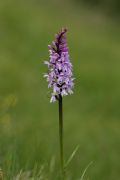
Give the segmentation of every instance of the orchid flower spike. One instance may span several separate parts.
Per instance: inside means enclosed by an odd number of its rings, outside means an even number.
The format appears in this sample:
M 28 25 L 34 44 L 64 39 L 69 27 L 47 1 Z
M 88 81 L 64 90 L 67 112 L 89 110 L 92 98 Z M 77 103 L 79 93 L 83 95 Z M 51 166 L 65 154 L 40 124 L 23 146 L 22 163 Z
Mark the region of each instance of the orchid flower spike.
M 73 81 L 74 79 L 72 76 L 72 65 L 70 62 L 68 50 L 66 39 L 66 35 L 67 29 L 63 27 L 59 33 L 55 35 L 55 39 L 52 43 L 51 45 L 48 45 L 49 51 L 49 61 L 45 61 L 44 63 L 48 66 L 48 73 L 44 74 L 44 77 L 46 77 L 48 84 L 48 88 L 52 88 L 52 90 L 50 102 L 54 102 L 59 99 L 59 96 L 65 96 L 73 93 L 72 89 L 74 85 Z

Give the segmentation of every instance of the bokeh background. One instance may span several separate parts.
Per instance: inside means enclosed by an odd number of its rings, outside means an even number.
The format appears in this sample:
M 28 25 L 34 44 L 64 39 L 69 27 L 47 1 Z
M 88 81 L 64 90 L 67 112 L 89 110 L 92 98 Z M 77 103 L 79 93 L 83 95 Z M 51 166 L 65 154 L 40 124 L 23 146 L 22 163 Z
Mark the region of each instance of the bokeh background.
M 48 58 L 48 50 L 47 46 L 54 38 L 54 34 L 59 31 L 62 27 L 68 27 L 69 31 L 67 35 L 71 60 L 73 64 L 75 83 L 74 94 L 64 98 L 64 131 L 65 155 L 67 160 L 77 146 L 79 145 L 79 149 L 68 168 L 68 173 L 69 179 L 76 180 L 80 178 L 85 168 L 91 161 L 93 162 L 87 171 L 85 179 L 98 180 L 120 180 L 120 25 L 119 21 L 120 7 L 120 0 L 92 0 L 88 1 L 70 0 L 62 1 L 50 0 L 23 0 L 19 1 L 11 0 L 1 0 L 0 3 L 0 165 L 7 179 L 11 179 L 19 173 L 21 169 L 25 172 L 29 170 L 38 169 L 35 171 L 40 171 L 44 180 L 56 180 L 59 169 L 58 112 L 58 103 L 50 104 L 50 95 L 46 82 L 42 74 L 48 70 L 42 62 Z

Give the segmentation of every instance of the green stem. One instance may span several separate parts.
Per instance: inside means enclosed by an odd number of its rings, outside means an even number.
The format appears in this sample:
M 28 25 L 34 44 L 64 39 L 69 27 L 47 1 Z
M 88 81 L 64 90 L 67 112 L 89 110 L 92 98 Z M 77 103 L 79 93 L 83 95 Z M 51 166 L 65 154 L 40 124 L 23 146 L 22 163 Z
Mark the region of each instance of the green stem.
M 59 103 L 59 131 L 60 145 L 60 158 L 61 170 L 62 178 L 64 179 L 65 178 L 64 165 L 64 160 L 63 145 L 63 108 L 62 101 L 62 97 L 63 96 L 59 95 L 59 101 L 58 99 Z

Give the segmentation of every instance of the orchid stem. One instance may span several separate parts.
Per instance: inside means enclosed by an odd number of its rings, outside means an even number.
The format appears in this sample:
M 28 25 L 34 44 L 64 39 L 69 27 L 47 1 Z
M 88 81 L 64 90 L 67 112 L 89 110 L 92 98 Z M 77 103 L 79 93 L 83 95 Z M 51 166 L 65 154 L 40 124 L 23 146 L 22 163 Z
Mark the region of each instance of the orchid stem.
M 64 163 L 64 159 L 63 144 L 63 110 L 62 97 L 63 96 L 59 95 L 59 101 L 58 99 L 59 103 L 59 136 L 60 140 L 59 138 L 60 142 L 60 158 L 61 172 L 62 178 L 65 179 Z

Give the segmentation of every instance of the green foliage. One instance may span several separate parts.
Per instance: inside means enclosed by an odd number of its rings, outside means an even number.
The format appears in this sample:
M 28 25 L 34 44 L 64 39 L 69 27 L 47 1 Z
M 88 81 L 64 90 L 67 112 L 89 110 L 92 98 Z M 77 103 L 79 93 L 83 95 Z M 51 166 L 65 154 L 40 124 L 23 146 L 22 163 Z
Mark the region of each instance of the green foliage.
M 90 5 L 92 7 L 99 7 L 99 8 L 104 10 L 108 12 L 114 14 L 118 14 L 116 15 L 120 14 L 120 1 L 118 0 L 76 0 L 77 2 L 81 2 L 86 5 Z

